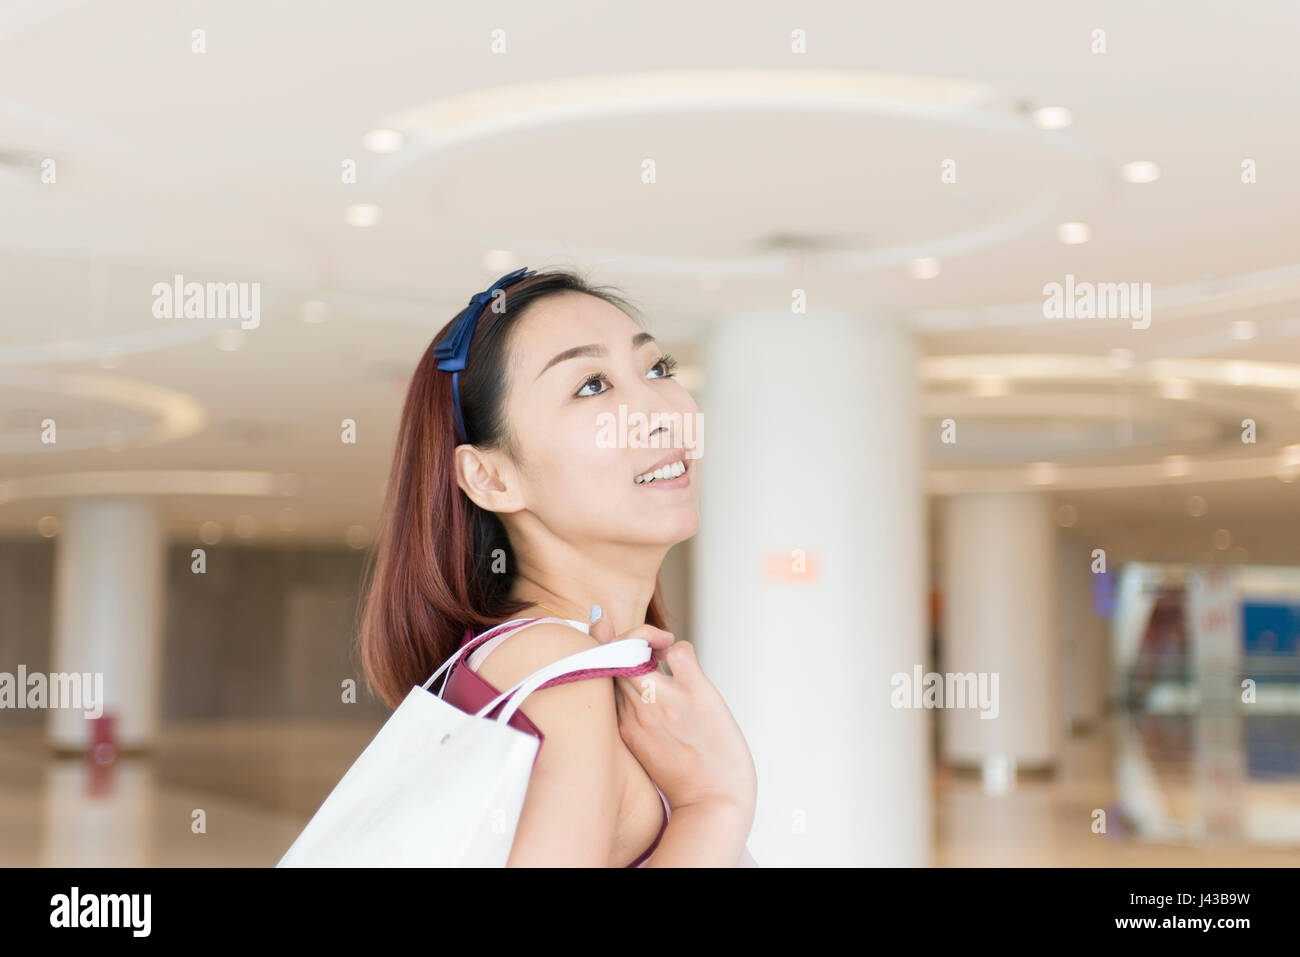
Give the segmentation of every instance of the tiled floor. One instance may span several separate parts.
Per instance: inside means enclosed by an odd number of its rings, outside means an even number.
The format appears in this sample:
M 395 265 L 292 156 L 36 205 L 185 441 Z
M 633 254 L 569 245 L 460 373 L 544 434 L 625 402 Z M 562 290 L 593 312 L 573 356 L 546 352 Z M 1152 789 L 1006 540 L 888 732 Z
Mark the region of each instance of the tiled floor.
M 1300 717 L 1260 717 L 1236 722 L 1228 763 L 1239 775 L 1227 781 L 1206 763 L 1206 750 L 1199 744 L 1197 719 L 1183 717 L 1113 716 L 1088 732 L 1077 732 L 1069 738 L 1061 764 L 1054 774 L 1020 781 L 1014 790 L 996 797 L 985 794 L 978 776 L 941 770 L 936 774 L 937 816 L 936 864 L 944 866 L 1070 866 L 1097 867 L 1300 866 Z M 1201 812 L 1207 805 L 1220 812 L 1209 829 L 1200 828 Z M 1105 833 L 1093 831 L 1099 811 L 1105 812 Z
M 979 777 L 940 770 L 936 776 L 936 864 L 944 866 L 1300 866 L 1300 718 L 1253 718 L 1235 727 L 1231 741 L 1240 742 L 1217 767 L 1207 769 L 1197 723 L 1189 718 L 1111 718 L 1091 731 L 1070 737 L 1062 764 L 1054 775 L 1022 778 L 1013 790 L 995 797 L 984 792 Z M 273 865 L 378 726 L 317 722 L 169 724 L 155 753 L 96 770 L 82 760 L 50 758 L 38 729 L 6 732 L 0 739 L 0 866 Z M 1197 829 L 1206 795 L 1219 804 L 1208 836 Z M 1093 833 L 1098 810 L 1106 812 L 1106 833 Z

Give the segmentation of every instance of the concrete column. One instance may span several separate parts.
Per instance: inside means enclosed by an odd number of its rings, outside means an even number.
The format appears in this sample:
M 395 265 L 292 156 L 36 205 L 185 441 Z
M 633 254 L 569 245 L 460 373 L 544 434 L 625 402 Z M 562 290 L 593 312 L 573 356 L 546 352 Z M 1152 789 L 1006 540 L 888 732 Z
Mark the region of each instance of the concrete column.
M 751 745 L 758 774 L 758 799 L 750 849 L 761 866 L 925 866 L 932 860 L 930 713 L 891 706 L 891 677 L 925 661 L 925 540 L 915 345 L 904 329 L 860 315 L 754 312 L 727 316 L 713 326 L 701 403 L 704 419 L 700 530 L 694 558 L 694 629 L 702 666 L 723 694 Z
M 1061 696 L 1061 641 L 1057 614 L 1056 531 L 1047 497 L 1039 493 L 953 495 L 945 503 L 944 539 L 946 587 L 944 607 L 944 668 L 949 673 L 997 679 L 997 716 L 988 718 L 976 707 L 944 707 L 942 719 L 943 761 L 955 765 L 982 768 L 988 783 L 1014 777 L 1015 768 L 1052 769 L 1058 760 L 1065 735 L 1066 716 Z
M 112 716 L 117 744 L 122 749 L 147 747 L 156 732 L 159 704 L 159 676 L 164 580 L 165 537 L 160 517 L 147 500 L 124 497 L 79 499 L 69 502 L 61 515 L 55 563 L 53 669 L 60 673 L 102 676 L 103 714 Z M 85 750 L 92 741 L 92 724 L 84 709 L 56 708 L 50 711 L 48 739 L 53 748 Z

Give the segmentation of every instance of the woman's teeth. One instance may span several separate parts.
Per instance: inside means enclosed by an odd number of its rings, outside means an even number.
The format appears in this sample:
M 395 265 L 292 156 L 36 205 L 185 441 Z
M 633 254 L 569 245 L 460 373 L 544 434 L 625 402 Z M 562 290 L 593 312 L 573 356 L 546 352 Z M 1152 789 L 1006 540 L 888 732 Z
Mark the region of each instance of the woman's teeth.
M 683 460 L 635 477 L 635 483 L 644 484 L 659 479 L 671 479 L 681 475 L 687 469 Z

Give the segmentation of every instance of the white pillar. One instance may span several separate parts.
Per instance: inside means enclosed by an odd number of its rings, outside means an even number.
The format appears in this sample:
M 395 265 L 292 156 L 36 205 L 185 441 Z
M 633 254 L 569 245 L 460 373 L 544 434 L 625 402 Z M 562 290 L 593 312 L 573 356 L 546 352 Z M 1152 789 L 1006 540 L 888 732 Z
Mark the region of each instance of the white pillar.
M 925 541 L 915 346 L 906 331 L 856 314 L 736 314 L 716 322 L 709 345 L 701 404 L 704 415 L 700 532 L 695 541 L 694 633 L 702 665 L 732 709 L 755 757 L 759 796 L 749 847 L 760 866 L 925 866 L 932 860 L 930 713 L 891 707 L 891 677 L 926 661 L 924 577 Z M 806 555 L 806 571 L 799 572 L 799 550 Z
M 945 571 L 943 669 L 947 674 L 997 675 L 997 717 L 985 718 L 979 708 L 943 708 L 942 751 L 946 764 L 978 767 L 995 778 L 1016 767 L 1043 769 L 1055 766 L 1064 739 L 1065 711 L 1061 698 L 1060 639 L 1058 630 L 1055 528 L 1047 498 L 1040 493 L 958 494 L 946 500 L 944 530 Z
M 159 676 L 164 577 L 165 536 L 160 517 L 147 499 L 123 498 L 89 498 L 70 501 L 61 514 L 55 564 L 53 671 L 102 676 L 103 712 L 114 717 L 116 742 L 119 748 L 140 748 L 149 745 L 156 730 L 159 702 Z M 85 749 L 91 742 L 91 727 L 83 709 L 54 708 L 50 711 L 48 741 L 59 749 Z

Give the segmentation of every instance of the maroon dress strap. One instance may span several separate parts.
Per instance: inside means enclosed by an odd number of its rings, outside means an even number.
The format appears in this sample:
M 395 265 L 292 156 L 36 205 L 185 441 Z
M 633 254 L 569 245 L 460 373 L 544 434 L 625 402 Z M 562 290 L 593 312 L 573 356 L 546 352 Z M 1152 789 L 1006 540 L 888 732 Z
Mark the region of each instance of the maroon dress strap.
M 659 845 L 669 821 L 669 814 L 666 801 L 661 794 L 661 802 L 663 810 L 661 826 L 658 833 L 649 847 L 631 863 L 625 866 L 635 868 L 640 867 L 644 861 L 652 855 Z

